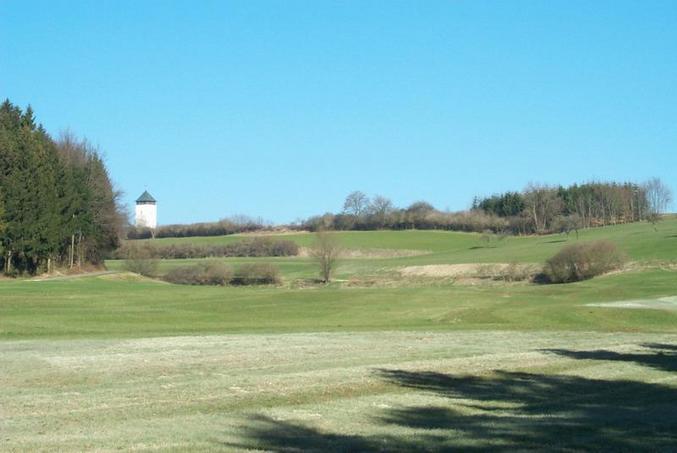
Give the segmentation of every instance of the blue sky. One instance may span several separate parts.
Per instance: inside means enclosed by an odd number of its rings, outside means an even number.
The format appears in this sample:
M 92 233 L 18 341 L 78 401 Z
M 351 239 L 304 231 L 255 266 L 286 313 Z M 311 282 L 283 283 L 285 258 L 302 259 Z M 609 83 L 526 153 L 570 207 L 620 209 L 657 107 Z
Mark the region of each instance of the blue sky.
M 214 220 L 233 214 L 247 214 L 281 222 L 341 208 L 345 195 L 353 190 L 385 195 L 401 206 L 423 198 L 441 209 L 459 210 L 468 207 L 473 196 L 523 188 L 529 182 L 564 184 L 592 179 L 641 181 L 655 175 L 677 190 L 677 1 L 317 1 L 55 1 L 35 2 L 0 0 L 0 96 L 22 106 L 32 105 L 39 119 L 52 134 L 67 128 L 97 144 L 106 156 L 113 177 L 129 206 L 146 187 L 159 201 L 160 224 Z

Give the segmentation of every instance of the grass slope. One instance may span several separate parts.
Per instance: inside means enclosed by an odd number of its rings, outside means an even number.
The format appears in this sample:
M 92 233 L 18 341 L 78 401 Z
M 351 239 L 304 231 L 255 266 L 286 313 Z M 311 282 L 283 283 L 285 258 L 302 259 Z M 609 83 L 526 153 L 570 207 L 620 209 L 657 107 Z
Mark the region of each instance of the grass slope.
M 390 231 L 340 232 L 334 233 L 346 249 L 360 249 L 418 250 L 429 252 L 426 257 L 421 256 L 402 258 L 406 262 L 434 262 L 441 261 L 453 263 L 490 262 L 543 262 L 568 243 L 576 241 L 574 234 L 519 237 L 508 237 L 501 241 L 496 240 L 487 245 L 480 241 L 480 235 L 473 233 L 411 230 L 407 231 Z M 653 226 L 647 223 L 638 223 L 581 230 L 578 241 L 606 239 L 615 242 L 634 260 L 677 260 L 677 217 L 671 216 L 659 224 L 656 232 Z M 229 236 L 181 238 L 166 238 L 149 241 L 158 245 L 177 243 L 206 244 L 223 244 L 238 241 L 250 236 L 244 235 L 231 235 Z M 310 246 L 315 238 L 309 233 L 294 234 L 270 235 L 277 238 L 292 240 L 302 246 Z M 136 243 L 142 243 L 147 241 L 132 241 Z
M 656 232 L 651 224 L 641 223 L 583 230 L 577 240 L 574 235 L 556 235 L 521 237 L 509 237 L 486 244 L 480 241 L 480 234 L 434 231 L 390 231 L 340 232 L 334 233 L 347 250 L 420 250 L 422 255 L 385 258 L 352 258 L 343 260 L 337 274 L 338 279 L 348 279 L 355 276 L 382 275 L 404 266 L 434 264 L 485 263 L 542 263 L 566 245 L 581 241 L 605 239 L 615 242 L 633 260 L 641 262 L 668 261 L 677 261 L 677 218 L 671 217 L 659 225 Z M 285 280 L 308 279 L 317 277 L 317 269 L 309 258 L 298 257 L 283 258 L 227 258 L 219 260 L 234 265 L 251 262 L 270 262 L 278 266 Z M 219 244 L 243 240 L 247 235 L 230 235 L 232 236 L 158 239 L 153 243 L 162 244 L 176 243 Z M 302 233 L 273 236 L 295 241 L 302 246 L 310 246 L 314 238 L 313 234 Z M 193 263 L 198 260 L 162 260 L 160 270 L 164 273 L 175 267 Z M 111 270 L 122 270 L 122 262 L 113 260 L 106 263 Z M 140 244 L 145 241 L 133 241 Z
M 476 329 L 641 331 L 677 331 L 677 312 L 657 310 L 616 310 L 603 307 L 590 307 L 585 304 L 633 299 L 654 298 L 677 295 L 677 275 L 674 271 L 654 270 L 613 275 L 571 285 L 469 286 L 450 285 L 384 288 L 345 288 L 337 287 L 306 289 L 197 287 L 172 285 L 150 281 L 121 281 L 102 276 L 59 281 L 23 281 L 5 282 L 0 285 L 0 338 L 63 337 L 135 337 L 184 334 L 245 332 L 292 332 L 315 331 L 423 329 L 443 330 Z
M 677 295 L 677 220 L 671 218 L 654 231 L 650 225 L 638 224 L 584 231 L 580 240 L 607 238 L 616 242 L 640 265 L 635 270 L 568 285 L 458 285 L 448 281 L 404 281 L 395 286 L 353 287 L 346 283 L 308 288 L 294 286 L 253 288 L 176 286 L 117 273 L 77 278 L 0 281 L 0 451 L 158 450 L 163 451 L 444 451 L 455 450 L 640 451 L 677 451 L 677 313 L 668 302 L 652 304 L 655 299 Z M 426 255 L 389 258 L 356 258 L 343 261 L 338 276 L 348 279 L 392 273 L 397 267 L 423 264 L 521 261 L 540 263 L 568 242 L 564 236 L 509 238 L 486 247 L 473 234 L 408 231 L 337 233 L 347 248 L 424 250 Z M 315 276 L 313 264 L 305 258 L 262 259 L 278 263 L 288 281 Z M 622 309 L 588 304 L 643 299 L 645 309 Z M 286 235 L 307 246 L 312 235 Z M 200 241 L 240 240 L 229 237 L 194 239 Z M 164 261 L 165 270 L 186 261 Z M 255 259 L 228 259 L 234 264 Z

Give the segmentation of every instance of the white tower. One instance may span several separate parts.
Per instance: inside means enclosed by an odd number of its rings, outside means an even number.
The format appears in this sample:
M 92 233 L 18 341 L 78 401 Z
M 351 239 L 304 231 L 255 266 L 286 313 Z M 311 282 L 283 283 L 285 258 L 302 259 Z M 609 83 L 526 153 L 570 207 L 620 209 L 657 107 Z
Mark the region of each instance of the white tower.
M 157 227 L 157 202 L 146 190 L 136 201 L 135 216 L 135 223 L 137 227 L 144 227 L 154 229 Z

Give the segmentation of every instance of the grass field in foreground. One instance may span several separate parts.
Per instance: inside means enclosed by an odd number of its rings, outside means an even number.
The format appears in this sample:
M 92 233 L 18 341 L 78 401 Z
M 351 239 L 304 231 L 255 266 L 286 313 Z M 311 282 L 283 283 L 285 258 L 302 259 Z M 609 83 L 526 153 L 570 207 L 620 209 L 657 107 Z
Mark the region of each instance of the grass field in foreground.
M 605 450 L 612 451 L 677 450 L 677 275 L 677 220 L 661 223 L 658 233 L 645 223 L 585 231 L 580 240 L 610 238 L 641 264 L 628 271 L 569 285 L 499 284 L 469 285 L 447 280 L 408 280 L 371 287 L 343 282 L 323 287 L 286 285 L 254 288 L 179 286 L 118 273 L 62 279 L 0 281 L 0 451 L 162 450 L 353 451 L 541 450 L 556 451 Z M 401 266 L 442 263 L 541 262 L 572 239 L 562 236 L 511 238 L 485 246 L 472 234 L 433 232 L 338 233 L 347 248 L 424 251 L 418 256 L 344 259 L 337 276 L 347 279 L 391 272 Z M 316 272 L 308 258 L 260 259 L 278 263 L 286 280 L 307 279 Z M 162 263 L 165 269 L 190 262 L 175 260 Z M 297 240 L 310 242 L 312 235 L 299 235 Z M 234 264 L 259 259 L 227 259 Z
M 531 449 L 554 451 L 630 451 L 671 450 L 677 446 L 677 335 L 475 331 L 450 333 L 398 332 L 178 337 L 131 340 L 0 341 L 0 386 L 2 449 L 10 451 L 216 450 L 323 451 L 426 451 L 491 449 L 498 452 Z

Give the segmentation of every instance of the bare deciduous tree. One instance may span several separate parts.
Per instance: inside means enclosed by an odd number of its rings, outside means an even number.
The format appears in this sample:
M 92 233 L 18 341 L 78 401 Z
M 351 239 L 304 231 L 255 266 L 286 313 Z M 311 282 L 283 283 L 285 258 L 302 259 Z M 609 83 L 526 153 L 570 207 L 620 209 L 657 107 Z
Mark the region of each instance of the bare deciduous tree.
M 323 230 L 321 230 L 316 233 L 315 241 L 311 248 L 310 253 L 319 266 L 321 280 L 325 283 L 328 283 L 331 279 L 332 274 L 335 269 L 341 252 L 341 248 L 335 236 Z
M 525 204 L 526 209 L 534 223 L 534 228 L 536 232 L 542 232 L 547 231 L 556 216 L 561 210 L 561 201 L 557 196 L 557 190 L 546 185 L 529 184 L 524 192 Z
M 359 217 L 365 213 L 369 205 L 369 200 L 367 196 L 360 191 L 354 191 L 347 196 L 344 203 L 343 209 L 345 213 Z
M 394 206 L 391 200 L 385 197 L 381 196 L 375 196 L 372 200 L 369 207 L 369 211 L 376 221 L 379 228 L 383 228 L 386 222 L 388 215 L 392 213 L 394 209 Z
M 571 215 L 561 216 L 555 219 L 554 225 L 554 229 L 559 232 L 566 234 L 568 237 L 572 231 L 575 232 L 576 238 L 577 240 L 579 237 L 579 231 L 582 227 L 582 220 L 578 214 L 569 214 Z
M 643 185 L 648 205 L 648 212 L 647 219 L 655 226 L 657 222 L 661 220 L 661 215 L 665 212 L 672 201 L 672 190 L 658 178 L 652 178 Z

